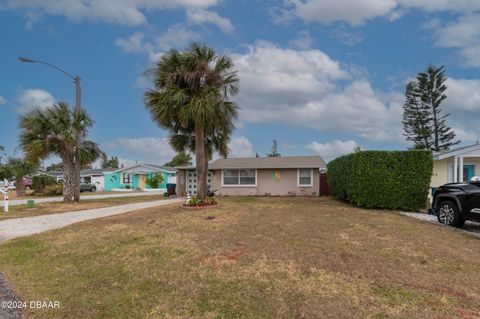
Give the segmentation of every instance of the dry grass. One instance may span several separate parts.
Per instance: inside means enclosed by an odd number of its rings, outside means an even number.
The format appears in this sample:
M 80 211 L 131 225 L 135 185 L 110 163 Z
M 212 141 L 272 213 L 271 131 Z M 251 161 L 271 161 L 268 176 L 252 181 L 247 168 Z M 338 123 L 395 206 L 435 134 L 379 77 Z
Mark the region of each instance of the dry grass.
M 16 192 L 15 190 L 10 190 L 9 193 L 9 200 L 24 199 L 33 199 L 37 198 L 54 197 L 62 197 L 62 195 L 43 195 L 41 194 L 36 196 L 33 190 L 27 191 L 27 196 L 23 197 L 17 197 Z M 100 192 L 92 192 L 94 193 L 88 192 L 82 192 L 81 195 L 86 196 L 95 195 L 116 194 L 121 194 L 123 193 L 121 192 L 115 192 L 111 191 L 107 192 L 103 192 L 98 191 Z M 128 192 L 122 194 L 135 193 L 137 191 L 131 191 L 133 192 Z M 3 197 L 0 193 L 0 197 L 3 201 Z
M 25 205 L 21 205 L 9 206 L 9 213 L 3 213 L 3 207 L 0 207 L 0 221 L 7 219 L 25 217 L 43 215 L 71 211 L 98 208 L 131 203 L 141 202 L 164 199 L 164 195 L 148 195 L 150 196 L 126 197 L 82 200 L 80 203 L 67 203 L 59 202 L 41 203 L 35 204 L 33 208 L 29 208 Z
M 480 245 L 477 239 L 444 227 L 428 224 L 389 212 L 361 210 L 326 198 L 229 198 L 221 200 L 222 207 L 203 211 L 191 211 L 175 206 L 157 208 L 86 222 L 44 234 L 10 241 L 2 245 L 0 251 L 0 266 L 21 296 L 27 300 L 48 299 L 61 301 L 61 310 L 28 310 L 27 316 L 33 318 L 474 318 L 480 317 Z M 208 222 L 207 216 L 216 217 Z

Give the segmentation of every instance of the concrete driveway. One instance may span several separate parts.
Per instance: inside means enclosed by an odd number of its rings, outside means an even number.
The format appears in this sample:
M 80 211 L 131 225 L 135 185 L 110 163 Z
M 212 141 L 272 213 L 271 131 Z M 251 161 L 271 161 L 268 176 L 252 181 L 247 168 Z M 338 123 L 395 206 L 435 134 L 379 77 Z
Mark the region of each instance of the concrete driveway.
M 134 197 L 156 195 L 163 195 L 163 192 L 149 191 L 151 192 L 142 192 L 128 193 L 128 192 L 116 194 L 108 194 L 86 195 L 81 195 L 81 199 L 85 200 L 90 199 L 104 199 L 108 198 L 129 197 Z M 32 199 L 36 203 L 59 202 L 63 201 L 63 197 L 40 197 L 38 198 L 33 198 L 10 200 L 9 202 L 9 206 L 22 205 L 27 204 L 27 200 Z M 4 207 L 4 201 L 0 199 L 0 207 Z
M 18 237 L 26 236 L 51 230 L 64 227 L 71 224 L 83 221 L 109 216 L 121 214 L 142 209 L 166 205 L 183 202 L 184 198 L 176 198 L 174 199 L 169 199 L 135 203 L 123 205 L 108 207 L 85 210 L 45 215 L 12 219 L 0 221 L 0 241 L 2 241 Z

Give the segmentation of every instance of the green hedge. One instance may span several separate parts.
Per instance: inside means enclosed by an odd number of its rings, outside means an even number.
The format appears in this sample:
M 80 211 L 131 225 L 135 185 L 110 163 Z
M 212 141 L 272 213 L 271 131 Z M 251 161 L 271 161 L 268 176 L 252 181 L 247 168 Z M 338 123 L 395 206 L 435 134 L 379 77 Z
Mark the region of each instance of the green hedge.
M 431 151 L 411 150 L 409 151 L 362 151 L 340 157 L 328 163 L 328 180 L 330 191 L 333 197 L 350 202 L 361 207 L 394 209 L 416 211 L 426 206 L 433 168 L 433 159 Z
M 35 191 L 35 193 L 44 193 L 45 187 L 49 185 L 53 185 L 56 184 L 56 180 L 54 177 L 47 175 L 37 175 L 32 177 L 32 187 Z

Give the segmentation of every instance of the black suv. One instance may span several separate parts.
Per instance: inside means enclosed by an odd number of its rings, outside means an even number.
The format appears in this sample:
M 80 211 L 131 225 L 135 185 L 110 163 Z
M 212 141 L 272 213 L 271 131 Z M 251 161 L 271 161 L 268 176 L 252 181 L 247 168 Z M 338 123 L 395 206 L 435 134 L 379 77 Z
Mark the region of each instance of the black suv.
M 439 222 L 450 226 L 459 227 L 463 227 L 466 220 L 480 221 L 480 182 L 470 182 L 466 183 L 450 183 L 439 187 L 434 193 L 432 208 L 428 211 L 438 216 L 437 217 Z

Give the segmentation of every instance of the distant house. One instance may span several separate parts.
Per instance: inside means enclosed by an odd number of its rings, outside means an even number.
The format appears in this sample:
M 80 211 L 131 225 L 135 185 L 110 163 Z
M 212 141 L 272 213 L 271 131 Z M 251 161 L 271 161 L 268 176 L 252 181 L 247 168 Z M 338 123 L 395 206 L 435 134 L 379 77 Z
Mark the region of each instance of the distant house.
M 54 178 L 56 178 L 55 179 L 57 183 L 63 180 L 63 171 L 45 171 L 41 170 L 31 176 L 35 176 L 44 175 L 50 176 Z
M 434 160 L 434 166 L 431 187 L 437 187 L 447 183 L 460 182 L 469 181 L 473 176 L 480 175 L 480 144 L 476 144 L 458 148 L 447 151 L 435 153 L 433 154 Z
M 216 195 L 235 196 L 319 196 L 320 192 L 319 174 L 321 169 L 326 169 L 326 162 L 319 156 L 295 156 L 293 157 L 250 158 L 237 158 L 219 159 L 209 164 L 209 170 L 207 178 L 208 187 L 212 190 L 216 190 Z M 195 195 L 197 191 L 197 179 L 195 167 L 178 166 L 177 183 L 177 193 Z
M 123 168 L 110 172 L 104 173 L 105 191 L 127 190 L 151 190 L 151 187 L 146 183 L 147 179 L 150 179 L 154 176 L 159 174 L 163 176 L 163 181 L 156 190 L 162 191 L 166 191 L 166 187 L 167 183 L 175 183 L 176 170 L 173 168 L 160 165 L 140 163 L 129 167 Z
M 108 173 L 117 169 L 113 169 L 109 168 L 110 169 L 85 169 L 80 172 L 81 183 L 92 184 L 96 185 L 96 190 L 99 191 L 104 191 L 105 189 L 104 174 Z

